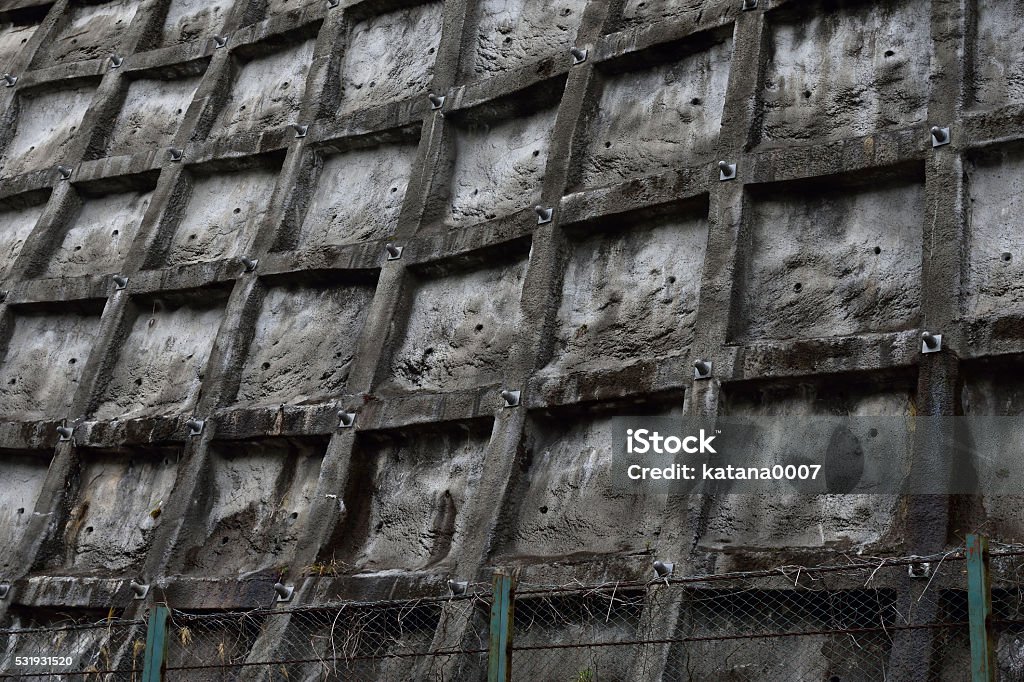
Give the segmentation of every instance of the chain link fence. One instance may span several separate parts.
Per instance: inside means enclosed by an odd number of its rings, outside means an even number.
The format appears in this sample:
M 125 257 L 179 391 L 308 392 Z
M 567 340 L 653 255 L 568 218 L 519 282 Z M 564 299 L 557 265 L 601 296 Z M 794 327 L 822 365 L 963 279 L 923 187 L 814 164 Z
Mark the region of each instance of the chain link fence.
M 928 558 L 854 559 L 837 566 L 784 568 L 702 576 L 667 575 L 647 582 L 563 586 L 518 584 L 513 601 L 510 656 L 511 678 L 516 681 L 593 682 L 726 680 L 730 681 L 843 682 L 908 679 L 909 671 L 932 662 L 925 678 L 945 682 L 971 679 L 971 633 L 969 627 L 968 566 L 963 550 Z M 494 606 L 490 589 L 417 600 L 290 605 L 232 613 L 167 610 L 163 679 L 178 681 L 249 680 L 446 681 L 487 679 Z M 93 680 L 142 680 L 148 621 L 119 618 L 118 614 L 46 615 L 33 611 L 31 616 L 11 611 L 11 628 L 0 631 L 0 679 Z M 1024 680 L 1024 551 L 1012 549 L 991 552 L 992 635 L 1000 680 Z M 67 666 L 26 662 L 25 658 L 52 655 L 71 658 Z

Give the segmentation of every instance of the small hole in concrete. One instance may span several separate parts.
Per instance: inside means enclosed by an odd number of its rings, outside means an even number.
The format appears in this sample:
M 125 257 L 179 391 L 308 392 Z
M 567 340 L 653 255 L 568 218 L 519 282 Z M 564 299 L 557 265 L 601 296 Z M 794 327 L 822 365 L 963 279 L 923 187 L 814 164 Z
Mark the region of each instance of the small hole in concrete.
M 13 378 L 8 381 L 9 385 L 15 385 L 17 380 L 14 378 Z
M 94 532 L 94 528 L 91 526 L 90 526 L 85 529 L 87 533 L 91 533 L 90 534 Z
M 293 520 L 298 518 L 298 514 L 297 512 L 293 512 L 290 516 Z
M 119 230 L 116 229 L 111 232 L 112 236 L 118 236 L 119 234 Z
M 695 97 L 691 99 L 691 104 L 695 106 L 698 106 L 702 104 L 702 100 L 698 97 Z
M 428 50 L 428 54 L 434 54 L 435 50 L 436 49 L 432 47 Z
M 1010 262 L 1012 259 L 1012 254 L 1009 252 L 1003 252 L 1001 255 L 1001 259 L 1005 262 Z
M 541 506 L 539 509 L 540 513 L 545 514 L 548 512 L 548 507 L 546 506 Z
M 162 512 L 161 509 L 158 508 L 153 510 L 150 513 L 151 518 L 156 519 L 160 517 Z
M 512 42 L 512 38 L 510 37 L 506 37 L 504 41 L 505 44 L 509 44 Z
M 393 193 L 397 192 L 398 187 L 392 187 L 391 190 L 392 194 Z
M 141 378 L 137 378 L 134 382 L 136 386 L 141 386 L 142 384 L 143 383 Z
M 841 678 L 838 676 L 834 675 L 829 678 L 829 682 L 841 682 Z
M 233 211 L 233 213 L 237 215 L 238 214 L 241 212 L 241 208 L 240 207 L 236 207 Z
M 189 236 L 189 240 L 195 240 L 197 236 L 194 234 L 193 234 Z
M 246 110 L 246 105 L 242 105 L 239 110 L 239 111 L 243 111 Z
M 606 149 L 607 148 L 610 148 L 612 144 L 610 141 L 606 141 L 604 145 Z
M 82 247 L 79 245 L 74 248 L 74 251 L 80 251 Z
M 24 514 L 25 510 L 24 508 L 18 508 L 17 511 L 18 514 Z
M 877 246 L 875 248 L 874 246 L 873 252 L 877 255 L 879 255 L 881 252 L 881 248 Z
M 228 544 L 230 540 L 229 539 L 228 537 L 223 537 L 221 543 L 223 545 L 224 545 Z
M 875 428 L 871 428 L 869 431 L 869 436 L 873 438 L 878 436 L 878 430 Z
M 793 288 L 795 292 L 800 292 L 802 289 L 802 284 L 800 283 L 796 283 Z
M 475 326 L 475 330 L 478 332 L 483 330 L 484 326 L 483 324 L 478 324 Z
M 805 90 L 802 94 L 805 99 L 809 99 L 811 97 L 812 93 L 811 91 L 807 90 Z
M 895 55 L 895 52 L 892 50 L 886 50 L 884 54 L 885 54 L 885 57 L 891 57 Z
M 176 113 L 180 115 L 184 111 L 180 108 L 176 110 Z
M 262 363 L 262 369 L 265 370 L 269 369 L 270 368 L 270 364 L 269 362 L 266 362 Z
M 569 8 L 562 8 L 564 9 L 560 12 L 563 17 L 571 14 L 571 9 Z
M 668 282 L 669 284 L 673 284 L 676 282 L 676 278 L 674 276 L 670 276 L 669 278 L 668 276 Z
M 77 360 L 76 358 L 73 358 L 69 359 L 69 364 L 76 364 Z

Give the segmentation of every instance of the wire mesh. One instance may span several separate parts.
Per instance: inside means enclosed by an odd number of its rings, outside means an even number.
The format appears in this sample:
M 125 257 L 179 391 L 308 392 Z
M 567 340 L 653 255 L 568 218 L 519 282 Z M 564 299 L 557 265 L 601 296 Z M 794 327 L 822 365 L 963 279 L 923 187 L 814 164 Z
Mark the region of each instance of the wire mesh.
M 992 593 L 992 628 L 993 644 L 999 678 L 1003 680 L 1024 680 L 1024 552 L 1018 550 L 1002 551 L 994 550 L 991 555 L 990 566 Z
M 957 557 L 923 566 L 919 563 L 865 563 L 822 570 L 797 568 L 651 582 L 641 587 L 606 586 L 569 594 L 546 595 L 541 591 L 525 591 L 517 598 L 512 666 L 514 680 L 564 680 L 570 682 L 602 682 L 650 679 L 665 681 L 718 680 L 840 681 L 893 679 L 893 644 L 897 637 L 911 635 L 945 659 L 948 654 L 952 668 L 970 672 L 964 565 Z M 909 578 L 908 567 L 920 572 L 918 577 Z
M 69 614 L 55 612 L 11 613 L 11 628 L 0 630 L 0 679 L 23 680 L 130 682 L 141 680 L 146 639 L 146 621 L 139 619 L 119 619 L 111 612 L 105 616 L 94 612 Z
M 487 653 L 487 600 L 472 598 L 455 600 L 423 600 L 332 604 L 290 609 L 260 610 L 240 613 L 194 614 L 172 611 L 166 679 L 195 681 L 241 679 L 284 680 L 403 681 L 420 677 L 431 679 L 482 679 Z

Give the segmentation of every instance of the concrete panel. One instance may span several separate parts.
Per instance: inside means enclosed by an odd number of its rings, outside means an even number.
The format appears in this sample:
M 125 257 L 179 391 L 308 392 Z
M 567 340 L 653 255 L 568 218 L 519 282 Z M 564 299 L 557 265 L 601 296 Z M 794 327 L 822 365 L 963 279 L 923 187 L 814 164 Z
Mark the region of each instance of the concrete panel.
M 1024 235 L 1019 228 L 1024 217 L 1024 151 L 1018 148 L 1001 152 L 967 164 L 969 225 L 969 260 L 968 277 L 969 285 L 965 302 L 968 314 L 988 315 L 1024 305 Z
M 851 3 L 835 11 L 799 4 L 800 14 L 775 23 L 771 26 L 769 52 L 763 90 L 763 140 L 795 142 L 850 137 L 923 123 L 926 119 L 929 90 L 930 58 L 932 52 L 930 3 L 926 0 L 904 0 L 882 3 Z
M 172 0 L 167 12 L 158 46 L 168 46 L 198 40 L 209 39 L 216 35 L 223 24 L 231 3 L 227 0 L 217 0 L 213 2 L 209 0 Z
M 254 130 L 259 133 L 269 129 L 296 123 L 307 75 L 312 59 L 315 40 L 308 40 L 299 44 L 251 60 L 240 65 L 233 80 L 231 92 L 211 132 L 212 137 L 228 136 L 244 130 Z
M 47 277 L 68 277 L 117 273 L 127 255 L 150 202 L 152 191 L 121 193 L 86 199 L 78 215 L 71 223 L 60 245 L 52 255 L 45 273 Z
M 201 79 L 196 77 L 173 80 L 156 80 L 144 79 L 132 81 L 130 85 L 120 112 L 114 123 L 106 149 L 106 155 L 111 156 L 141 153 L 170 146 Z
M 171 241 L 167 259 L 168 264 L 177 265 L 202 262 L 243 255 L 265 217 L 278 173 L 266 168 L 252 168 L 244 170 L 211 174 L 204 173 L 196 175 L 189 199 L 182 218 Z
M 341 395 L 346 384 L 350 368 L 374 292 L 373 285 L 356 285 L 327 288 L 297 285 L 272 288 L 264 300 L 242 375 L 238 398 L 240 403 L 266 405 L 313 403 Z
M 132 22 L 139 5 L 138 0 L 115 0 L 96 4 L 71 4 L 71 19 L 55 38 L 40 50 L 33 62 L 34 69 L 86 60 L 104 58 L 117 51 L 120 42 Z
M 23 420 L 61 419 L 67 417 L 84 368 L 99 330 L 100 318 L 98 313 L 94 315 L 77 314 L 72 312 L 19 314 L 14 317 L 14 328 L 0 367 L 0 420 Z
M 345 57 L 341 80 L 343 94 L 342 112 L 418 96 L 425 97 L 432 78 L 434 61 L 441 36 L 443 2 L 435 2 L 393 12 L 361 21 L 353 27 Z
M 509 508 L 502 514 L 495 545 L 496 562 L 513 561 L 558 561 L 568 557 L 579 559 L 598 556 L 623 555 L 646 551 L 657 544 L 661 529 L 660 501 L 657 495 L 645 495 L 642 486 L 630 494 L 613 486 L 612 453 L 613 433 L 611 416 L 579 419 L 563 416 L 535 420 L 530 426 L 527 444 L 527 464 L 514 483 L 509 495 Z M 683 413 L 676 408 L 659 416 L 678 417 Z
M 120 346 L 119 354 L 94 414 L 96 419 L 126 419 L 147 416 L 188 413 L 196 403 L 206 363 L 223 317 L 225 298 L 215 292 L 204 292 L 184 302 L 167 299 L 138 302 L 138 315 L 132 324 L 128 337 Z
M 551 132 L 555 123 L 556 110 L 548 109 L 528 117 L 516 118 L 491 125 L 482 125 L 455 129 L 455 163 L 452 182 L 450 211 L 446 219 L 449 224 L 458 226 L 491 219 L 533 206 L 540 200 Z
M 622 7 L 622 24 L 627 27 L 641 26 L 654 22 L 665 20 L 699 20 L 706 7 L 711 4 L 708 0 L 625 0 Z
M 743 258 L 745 266 L 738 284 L 741 299 L 732 323 L 736 340 L 823 337 L 899 330 L 917 327 L 920 315 L 921 261 L 924 197 L 924 186 L 913 181 L 859 189 L 841 188 L 767 192 L 751 201 Z
M 418 570 L 444 563 L 467 532 L 465 510 L 482 474 L 482 459 L 491 428 L 488 424 L 486 429 L 446 430 L 438 432 L 398 434 L 386 439 L 367 439 L 357 445 L 345 499 L 347 514 L 341 545 L 331 552 L 350 569 L 365 572 L 400 569 Z
M 728 40 L 703 51 L 688 55 L 677 61 L 652 68 L 607 76 L 602 86 L 596 113 L 589 125 L 588 142 L 581 155 L 578 185 L 585 187 L 609 185 L 640 176 L 654 174 L 682 166 L 694 166 L 713 159 L 719 135 L 732 54 L 732 41 Z M 637 97 L 637 91 L 645 93 L 643 97 Z
M 403 339 L 396 346 L 390 363 L 391 375 L 382 388 L 389 390 L 452 390 L 499 381 L 504 370 L 520 319 L 520 297 L 527 264 L 524 260 L 510 264 L 423 281 L 415 292 Z
M 252 442 L 221 443 L 214 446 L 209 463 L 209 488 L 200 504 L 204 510 L 203 518 L 196 521 L 198 526 L 189 529 L 190 542 L 179 548 L 180 570 L 190 574 L 226 576 L 240 576 L 287 565 L 307 521 L 307 514 L 315 492 L 326 441 L 289 442 L 283 439 Z
M 1019 28 L 1024 20 L 1024 5 L 1019 2 L 1001 2 L 990 0 L 975 0 L 973 4 L 977 10 L 972 57 L 972 80 L 968 83 L 972 97 L 972 104 L 986 108 L 1024 101 L 1024 54 L 1018 48 Z
M 747 494 L 722 494 L 716 498 L 700 545 L 709 550 L 758 550 L 784 548 L 812 548 L 853 549 L 866 547 L 883 539 L 897 521 L 900 500 L 894 495 L 848 494 L 830 494 L 824 495 L 751 493 Z M 909 380 L 879 386 L 850 383 L 840 387 L 827 383 L 785 387 L 737 388 L 725 396 L 725 415 L 738 417 L 803 416 L 913 416 L 916 412 L 913 400 L 913 383 Z M 872 437 L 866 425 L 863 433 L 853 433 L 856 437 L 866 441 Z
M 75 88 L 33 95 L 21 99 L 13 138 L 4 151 L 0 163 L 0 176 L 9 177 L 32 170 L 56 166 L 64 162 L 72 140 L 92 100 L 96 88 L 91 85 L 82 85 Z
M 556 0 L 552 2 L 533 2 L 529 0 L 481 0 L 475 14 L 475 35 L 470 36 L 468 59 L 465 71 L 474 80 L 490 76 L 549 58 L 556 60 L 560 58 L 567 59 L 568 50 L 574 45 L 586 4 L 585 0 Z
M 6 277 L 45 208 L 43 204 L 16 207 L 0 207 L 0 278 Z
M 555 335 L 554 354 L 549 370 L 569 373 L 586 369 L 602 369 L 661 358 L 687 355 L 693 336 L 708 228 L 705 216 L 689 218 L 663 218 L 641 224 L 616 224 L 616 230 L 593 233 L 575 242 L 565 273 Z
M 0 540 L 0 570 L 7 574 L 11 573 L 16 553 L 32 518 L 36 502 L 43 488 L 51 456 L 49 452 L 23 452 L 0 450 Z
M 391 236 L 397 224 L 417 149 L 416 144 L 394 144 L 368 149 L 354 150 L 326 158 L 300 232 L 299 248 L 315 248 L 326 245 L 351 244 Z
M 39 27 L 39 23 L 32 23 L 28 24 L 0 21 L 0 73 L 9 72 L 13 69 L 12 65 L 22 48 L 31 38 Z
M 135 577 L 129 574 L 141 564 L 162 514 L 162 509 L 169 499 L 175 481 L 180 448 L 150 448 L 129 452 L 82 452 L 81 487 L 71 511 L 69 520 L 64 529 L 63 556 L 57 558 L 50 568 L 71 573 L 86 573 L 115 577 Z

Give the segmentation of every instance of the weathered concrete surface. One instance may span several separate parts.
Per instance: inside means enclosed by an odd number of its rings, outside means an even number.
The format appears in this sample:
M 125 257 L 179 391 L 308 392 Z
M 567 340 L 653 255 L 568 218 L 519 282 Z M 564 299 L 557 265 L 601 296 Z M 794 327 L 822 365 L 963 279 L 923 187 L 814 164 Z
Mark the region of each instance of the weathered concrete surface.
M 729 75 L 732 52 L 732 40 L 726 40 L 705 50 L 688 55 L 677 61 L 640 71 L 633 71 L 607 76 L 601 87 L 596 114 L 590 123 L 587 146 L 581 155 L 578 185 L 582 187 L 604 186 L 682 166 L 694 166 L 712 159 L 719 133 Z M 642 100 L 635 97 L 638 90 L 646 93 Z
M 12 71 L 12 62 L 20 51 L 39 28 L 39 23 L 22 23 L 0 20 L 0 73 Z
M 977 315 L 984 315 L 1020 306 L 1024 301 L 1024 282 L 1020 281 L 1024 268 L 1024 237 L 1019 228 L 1024 215 L 1024 179 L 1020 176 L 1024 168 L 1024 152 L 1018 149 L 981 157 L 968 166 L 969 236 L 969 265 L 970 295 L 966 302 L 967 312 Z
M 23 97 L 19 104 L 19 113 L 13 137 L 0 158 L 0 176 L 9 177 L 28 171 L 66 163 L 66 155 L 74 134 L 91 102 L 96 87 L 89 85 L 81 85 L 72 88 L 45 92 Z
M 99 330 L 100 319 L 98 311 L 93 315 L 76 314 L 71 312 L 53 311 L 45 313 L 27 314 L 15 316 L 13 331 L 0 364 L 0 420 L 20 420 L 61 419 L 65 418 L 74 398 L 82 372 L 91 352 Z
M 729 494 L 715 495 L 707 529 L 701 539 L 702 545 L 710 549 L 721 550 L 797 548 L 831 548 L 845 550 L 870 546 L 883 540 L 897 521 L 899 498 L 894 495 L 852 494 L 807 495 L 801 494 Z M 790 417 L 844 415 L 856 417 L 877 416 L 909 416 L 915 414 L 910 381 L 880 386 L 851 384 L 838 388 L 823 384 L 805 384 L 797 387 L 748 389 L 726 396 L 725 415 L 740 417 Z M 854 433 L 856 437 L 865 441 L 871 438 L 868 425 L 864 425 L 864 433 Z M 752 462 L 752 466 L 771 466 L 777 462 Z
M 353 461 L 354 470 L 344 499 L 348 515 L 343 543 L 334 556 L 350 569 L 364 572 L 395 569 L 416 570 L 444 563 L 470 529 L 464 511 L 482 471 L 482 454 L 490 432 L 477 429 L 418 434 L 398 434 L 389 439 L 372 441 L 361 446 Z
M 540 198 L 549 145 L 549 140 L 557 111 L 548 109 L 530 116 L 488 124 L 474 125 L 456 130 L 455 158 L 448 223 L 456 226 L 488 220 L 533 206 Z
M 56 37 L 41 50 L 36 59 L 35 66 L 41 67 L 107 57 L 117 52 L 121 40 L 132 21 L 140 5 L 139 0 L 115 0 L 94 4 L 71 4 L 71 20 Z
M 83 454 L 80 491 L 64 528 L 62 552 L 52 558 L 50 569 L 60 573 L 124 574 L 138 567 L 144 558 L 154 530 L 160 522 L 163 506 L 168 501 L 176 476 L 180 448 L 153 448 L 131 452 L 88 452 Z
M 195 404 L 202 382 L 205 366 L 224 312 L 224 300 L 214 292 L 205 292 L 199 296 L 182 301 L 173 299 L 158 299 L 140 302 L 136 317 L 109 376 L 108 382 L 93 416 L 97 419 L 125 419 L 145 416 L 187 413 Z
M 123 106 L 113 125 L 106 151 L 107 156 L 139 153 L 146 150 L 169 147 L 200 82 L 199 76 L 172 80 L 141 79 L 132 82 L 128 89 Z
M 50 452 L 24 452 L 4 450 L 0 454 L 3 458 L 4 465 L 0 470 L 0 571 L 7 573 L 12 567 L 12 563 L 32 517 L 37 498 L 42 490 L 50 460 Z
M 53 253 L 45 272 L 46 277 L 74 277 L 78 276 L 115 273 L 120 269 L 140 225 L 151 198 L 153 192 L 128 192 L 86 198 L 80 212 L 71 222 L 61 243 Z
M 167 259 L 168 264 L 175 265 L 207 261 L 238 255 L 243 255 L 258 226 L 265 217 L 277 174 L 268 168 L 257 167 L 251 169 L 219 173 L 196 173 L 187 206 L 171 241 Z
M 222 0 L 211 2 L 207 0 L 171 0 L 158 42 L 158 46 L 168 46 L 212 37 L 217 34 L 224 21 L 231 3 L 227 0 Z
M 405 196 L 417 147 L 411 144 L 393 144 L 367 149 L 354 150 L 325 158 L 319 178 L 299 234 L 299 248 L 314 248 L 326 245 L 351 244 L 390 236 L 396 226 Z
M 706 217 L 699 216 L 689 219 L 664 218 L 640 224 L 615 225 L 616 230 L 591 234 L 575 243 L 565 274 L 555 338 L 554 358 L 550 370 L 570 372 L 586 369 L 604 369 L 657 358 L 687 355 L 693 335 L 700 285 L 700 276 L 707 240 Z
M 660 507 L 657 495 L 644 496 L 643 491 L 627 492 L 613 486 L 612 455 L 612 416 L 584 420 L 553 417 L 536 421 L 531 425 L 525 470 L 518 475 L 497 533 L 495 560 L 522 562 L 593 558 L 644 552 L 658 545 L 662 525 L 656 510 Z M 659 415 L 668 417 L 682 415 L 679 409 Z
M 582 0 L 557 0 L 553 2 L 537 3 L 526 0 L 483 0 L 478 4 L 472 23 L 475 27 L 475 36 L 465 69 L 466 76 L 471 80 L 494 75 L 549 58 L 554 59 L 564 55 L 574 44 L 586 3 Z
M 309 40 L 245 62 L 237 66 L 231 92 L 211 132 L 212 137 L 225 137 L 247 129 L 262 132 L 266 129 L 297 123 L 296 119 L 314 47 L 314 41 Z
M 196 542 L 180 548 L 180 570 L 205 576 L 241 576 L 270 568 L 286 566 L 303 529 L 315 489 L 326 442 L 290 442 L 281 439 L 256 442 L 223 443 L 216 446 L 209 463 L 210 493 L 200 504 L 204 513 L 190 533 Z
M 247 404 L 271 405 L 312 403 L 328 399 L 343 392 L 361 331 L 374 293 L 373 286 L 342 286 L 330 288 L 296 285 L 271 289 L 264 300 L 241 379 L 238 401 Z
M 646 25 L 652 22 L 675 19 L 691 20 L 702 15 L 707 5 L 713 4 L 708 0 L 625 0 L 622 8 L 621 23 L 625 26 L 629 27 Z
M 44 208 L 43 204 L 11 206 L 0 205 L 0 278 L 6 277 L 25 244 L 26 240 L 37 222 Z
M 800 12 L 791 18 L 773 23 L 762 99 L 764 109 L 762 135 L 764 142 L 798 142 L 865 135 L 875 131 L 923 123 L 927 112 L 932 44 L 930 31 L 931 17 L 927 0 L 901 0 L 892 3 L 847 5 L 834 12 Z
M 518 261 L 501 267 L 484 269 L 425 280 L 416 287 L 403 339 L 396 342 L 390 365 L 391 374 L 382 388 L 386 390 L 450 390 L 488 383 L 500 378 L 514 339 L 519 319 L 519 300 L 526 269 L 526 261 Z
M 973 79 L 967 83 L 974 106 L 988 108 L 1006 104 L 1024 102 L 1024 54 L 1012 47 L 1018 35 L 1019 28 L 1024 19 L 1024 7 L 1019 3 L 977 2 L 971 61 Z
M 433 74 L 433 66 L 440 41 L 443 3 L 433 2 L 381 15 L 361 21 L 352 28 L 341 77 L 342 97 L 342 112 L 426 94 Z
M 783 339 L 891 331 L 917 326 L 921 285 L 921 216 L 924 210 L 923 186 L 910 181 L 890 185 L 876 184 L 869 188 L 814 188 L 787 193 L 778 191 L 755 199 L 750 206 L 744 273 L 740 280 L 741 301 L 733 321 L 736 340 L 760 338 Z

